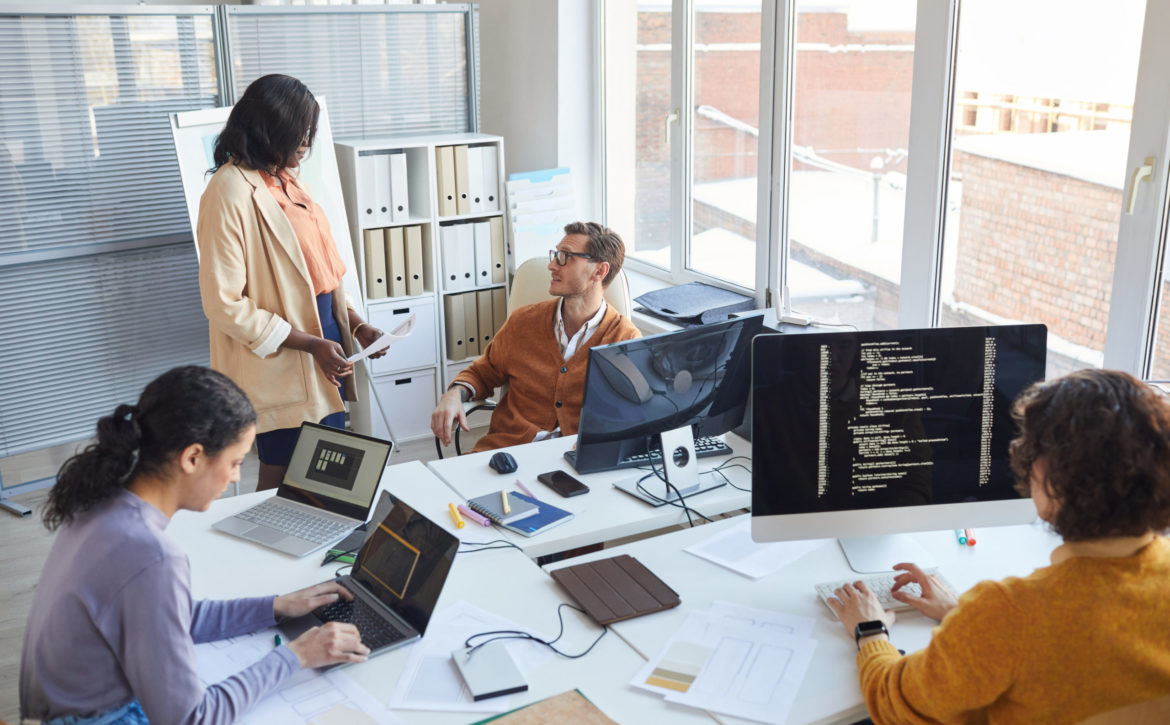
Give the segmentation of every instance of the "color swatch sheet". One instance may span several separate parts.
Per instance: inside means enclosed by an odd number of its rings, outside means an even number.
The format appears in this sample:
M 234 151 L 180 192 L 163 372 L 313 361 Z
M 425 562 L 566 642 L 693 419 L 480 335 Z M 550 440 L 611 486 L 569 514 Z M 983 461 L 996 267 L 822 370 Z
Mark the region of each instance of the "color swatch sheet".
M 707 611 L 692 612 L 656 656 L 641 669 L 631 683 L 635 687 L 664 695 L 667 701 L 761 722 L 780 723 L 785 721 L 811 661 L 817 642 L 811 638 L 814 619 L 716 601 Z

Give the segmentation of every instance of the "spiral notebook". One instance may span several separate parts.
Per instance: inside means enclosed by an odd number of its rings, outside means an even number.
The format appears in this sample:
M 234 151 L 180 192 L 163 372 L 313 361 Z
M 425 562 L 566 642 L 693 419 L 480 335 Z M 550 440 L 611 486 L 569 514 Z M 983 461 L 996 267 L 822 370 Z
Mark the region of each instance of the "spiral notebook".
M 538 499 L 517 493 L 513 495 L 524 501 L 537 505 L 539 509 L 536 515 L 529 516 L 510 524 L 505 524 L 504 528 L 522 535 L 530 537 L 547 529 L 573 518 L 573 513 L 554 506 Z
M 525 500 L 517 493 L 507 492 L 510 513 L 504 514 L 502 506 L 501 490 L 471 499 L 467 503 L 469 508 L 500 525 L 507 525 L 528 517 L 538 512 L 539 508 L 537 504 Z

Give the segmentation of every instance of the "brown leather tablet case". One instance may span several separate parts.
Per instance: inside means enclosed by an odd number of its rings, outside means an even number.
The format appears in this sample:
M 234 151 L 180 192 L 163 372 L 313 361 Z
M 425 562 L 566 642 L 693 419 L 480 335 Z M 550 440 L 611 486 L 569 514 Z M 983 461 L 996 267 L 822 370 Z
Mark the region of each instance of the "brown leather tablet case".
M 550 574 L 598 623 L 604 625 L 675 607 L 681 603 L 678 594 L 637 560 L 627 554 L 615 557 L 555 570 Z

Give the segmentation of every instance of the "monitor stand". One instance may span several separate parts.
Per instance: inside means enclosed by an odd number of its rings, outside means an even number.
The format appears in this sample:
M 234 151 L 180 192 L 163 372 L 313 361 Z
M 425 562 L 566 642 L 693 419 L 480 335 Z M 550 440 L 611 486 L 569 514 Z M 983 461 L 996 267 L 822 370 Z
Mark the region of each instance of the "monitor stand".
M 894 564 L 906 562 L 914 563 L 925 569 L 938 566 L 937 559 L 908 534 L 891 534 L 889 535 L 838 538 L 838 542 L 850 566 L 855 572 L 865 574 L 891 571 Z
M 658 476 L 641 474 L 628 480 L 616 481 L 614 485 L 656 506 L 700 491 L 698 464 L 694 451 L 693 430 L 689 425 L 660 434 L 663 466 L 661 474 L 665 481 Z M 638 483 L 645 493 L 636 490 Z

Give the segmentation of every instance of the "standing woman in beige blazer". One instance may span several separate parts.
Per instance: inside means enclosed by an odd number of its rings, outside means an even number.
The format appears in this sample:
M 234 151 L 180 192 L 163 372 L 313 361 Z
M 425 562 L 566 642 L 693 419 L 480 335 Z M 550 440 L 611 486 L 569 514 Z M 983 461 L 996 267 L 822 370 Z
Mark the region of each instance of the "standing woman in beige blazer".
M 344 428 L 344 400 L 355 400 L 352 365 L 346 361 L 357 345 L 368 346 L 382 334 L 361 319 L 341 285 L 345 269 L 323 210 L 297 179 L 300 162 L 312 148 L 320 109 L 309 89 L 295 77 L 269 74 L 254 81 L 235 105 L 214 147 L 214 172 L 201 199 L 196 234 L 200 254 L 199 277 L 202 305 L 209 322 L 211 367 L 227 375 L 245 391 L 257 410 L 257 448 L 260 460 L 259 489 L 273 488 L 282 481 L 301 422 L 310 421 Z

